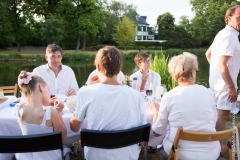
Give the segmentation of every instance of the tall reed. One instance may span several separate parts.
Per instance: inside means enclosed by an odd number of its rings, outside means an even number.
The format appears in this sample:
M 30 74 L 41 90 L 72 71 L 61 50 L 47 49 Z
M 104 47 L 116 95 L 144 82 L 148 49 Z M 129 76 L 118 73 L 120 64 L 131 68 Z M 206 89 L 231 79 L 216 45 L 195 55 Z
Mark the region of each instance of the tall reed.
M 153 58 L 152 55 L 150 55 L 152 60 L 151 67 L 151 69 L 158 73 L 160 75 L 161 79 L 161 84 L 165 84 L 168 91 L 169 90 L 170 90 L 176 86 L 177 86 L 177 84 L 173 79 L 169 73 L 168 71 L 168 67 L 167 65 L 169 58 L 170 57 L 166 56 L 166 52 L 165 52 L 161 50 L 160 54 L 159 51 L 157 54 L 155 51 L 155 55 Z

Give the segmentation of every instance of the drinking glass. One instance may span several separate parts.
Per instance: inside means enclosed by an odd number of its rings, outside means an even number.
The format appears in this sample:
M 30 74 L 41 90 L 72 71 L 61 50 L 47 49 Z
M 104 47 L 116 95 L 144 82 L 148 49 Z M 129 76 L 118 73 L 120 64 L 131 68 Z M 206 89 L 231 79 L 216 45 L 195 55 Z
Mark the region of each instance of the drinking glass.
M 60 90 L 59 92 L 58 99 L 62 102 L 64 102 L 66 98 L 65 94 L 65 90 Z
M 50 98 L 51 98 L 55 97 L 55 93 L 54 89 L 51 88 L 50 91 Z

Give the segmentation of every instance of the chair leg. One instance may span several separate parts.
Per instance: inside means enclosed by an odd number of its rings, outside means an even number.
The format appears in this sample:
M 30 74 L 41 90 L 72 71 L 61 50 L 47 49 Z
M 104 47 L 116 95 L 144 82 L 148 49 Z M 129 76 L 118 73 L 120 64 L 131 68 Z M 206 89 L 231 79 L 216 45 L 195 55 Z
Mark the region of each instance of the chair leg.
M 147 160 L 147 155 L 148 143 L 146 141 L 145 145 L 144 156 L 144 160 Z
M 82 149 L 82 152 L 83 160 L 85 160 L 84 150 L 84 146 Z

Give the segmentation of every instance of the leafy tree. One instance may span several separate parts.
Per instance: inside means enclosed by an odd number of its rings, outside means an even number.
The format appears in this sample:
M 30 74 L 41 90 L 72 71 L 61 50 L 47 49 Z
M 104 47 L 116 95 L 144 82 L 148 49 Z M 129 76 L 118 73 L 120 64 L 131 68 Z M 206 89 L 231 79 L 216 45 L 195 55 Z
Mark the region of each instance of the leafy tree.
M 51 43 L 59 43 L 63 38 L 63 24 L 64 24 L 62 20 L 58 18 L 54 17 L 53 17 L 49 19 L 44 20 L 46 21 L 44 22 L 42 22 L 41 27 L 40 33 L 42 37 L 42 39 L 48 43 L 48 44 Z
M 113 34 L 113 38 L 120 46 L 124 46 L 125 50 L 127 45 L 128 46 L 130 43 L 134 42 L 135 37 L 136 33 L 135 23 L 128 18 L 129 17 L 123 16 L 122 21 L 119 22 L 118 25 L 115 26 L 116 33 Z
M 67 0 L 62 3 L 65 5 L 61 5 L 58 9 L 58 14 L 59 14 L 63 17 L 65 22 L 66 22 L 65 29 L 67 35 L 72 37 L 75 36 L 77 40 L 76 52 L 78 52 L 80 45 L 80 38 L 83 37 L 83 45 L 82 49 L 84 50 L 85 49 L 86 41 L 86 36 L 89 35 L 95 35 L 101 30 L 105 27 L 105 25 L 101 20 L 101 18 L 103 14 L 103 9 L 104 1 L 98 0 Z
M 104 42 L 105 43 L 112 44 L 114 43 L 112 35 L 114 32 L 114 26 L 118 24 L 120 20 L 120 17 L 124 17 L 122 16 L 125 15 L 128 17 L 132 17 L 129 19 L 137 21 L 136 20 L 136 6 L 129 4 L 129 5 L 125 3 L 119 1 L 113 0 L 106 6 L 106 13 L 104 17 L 103 16 L 103 21 L 106 25 L 106 27 L 103 32 L 99 34 Z
M 224 19 L 226 11 L 229 7 L 237 5 L 237 4 L 236 0 L 190 0 L 190 3 L 192 6 L 193 11 L 195 11 L 195 16 L 192 20 L 193 34 L 194 37 L 199 40 L 202 44 L 203 45 L 209 45 L 219 30 L 221 30 L 225 25 Z
M 178 26 L 180 26 L 184 28 L 188 33 L 191 33 L 191 26 L 190 22 L 188 18 L 188 16 L 184 16 L 186 15 L 182 16 L 181 15 L 180 20 Z
M 169 38 L 169 36 L 172 31 L 175 27 L 174 23 L 175 19 L 169 12 L 167 12 L 163 14 L 158 16 L 157 20 L 158 30 L 158 35 L 159 39 L 166 40 L 170 39 Z
M 23 0 L 10 0 L 6 1 L 0 1 L 1 11 L 1 25 L 0 29 L 1 35 L 6 40 L 13 40 L 16 42 L 17 46 L 17 49 L 20 53 L 21 49 L 20 40 L 22 39 L 30 36 L 30 25 L 27 23 L 32 20 L 30 19 L 32 18 L 31 15 L 26 16 L 23 9 L 22 10 L 22 6 L 24 2 Z

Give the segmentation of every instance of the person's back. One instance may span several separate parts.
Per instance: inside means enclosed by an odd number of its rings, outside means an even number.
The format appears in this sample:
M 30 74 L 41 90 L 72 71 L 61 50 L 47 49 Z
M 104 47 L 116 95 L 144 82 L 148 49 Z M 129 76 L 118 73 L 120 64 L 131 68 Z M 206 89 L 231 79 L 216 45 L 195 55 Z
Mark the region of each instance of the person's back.
M 128 129 L 136 127 L 141 125 L 146 124 L 146 119 L 143 99 L 139 93 L 130 87 L 124 86 L 118 82 L 117 77 L 121 69 L 122 63 L 122 59 L 120 51 L 114 47 L 106 46 L 98 51 L 95 60 L 97 75 L 99 79 L 99 83 L 94 84 L 83 87 L 78 91 L 77 95 L 77 99 L 75 111 L 70 121 L 70 129 L 78 133 L 84 120 L 87 124 L 86 129 L 106 131 L 112 131 Z M 85 154 L 86 159 L 97 160 L 101 159 L 108 160 L 120 160 L 124 159 L 133 160 L 137 160 L 139 156 L 140 151 L 140 147 L 136 144 L 130 146 L 114 149 L 102 149 L 90 147 L 86 147 Z
M 64 106 L 59 100 L 55 99 L 50 99 L 49 88 L 44 80 L 40 77 L 32 74 L 22 70 L 18 77 L 18 84 L 20 88 L 26 99 L 17 106 L 18 110 L 18 122 L 21 129 L 23 135 L 32 135 L 37 134 L 54 132 L 61 131 L 62 133 L 62 140 L 66 139 L 67 132 L 62 118 L 62 110 Z M 16 160 L 40 160 L 44 159 L 48 160 L 57 160 L 61 159 L 61 154 L 60 150 L 54 150 L 50 151 L 37 152 L 25 153 L 20 153 L 16 154 Z M 54 104 L 57 108 L 50 107 Z M 47 105 L 49 107 L 43 107 Z
M 78 94 L 78 100 L 77 104 L 81 104 L 83 100 L 85 104 L 90 104 L 79 110 L 75 110 L 76 116 L 83 117 L 87 122 L 87 129 L 111 131 L 116 130 L 120 130 L 127 129 L 135 127 L 142 125 L 146 123 L 145 115 L 144 104 L 143 100 L 139 93 L 127 86 L 119 85 L 115 86 L 113 85 L 101 84 L 96 84 L 84 87 L 81 88 Z M 89 159 L 138 159 L 139 150 L 139 146 L 135 145 L 118 149 L 100 149 L 89 147 L 86 152 L 86 158 Z M 121 158 L 119 157 L 121 154 Z

